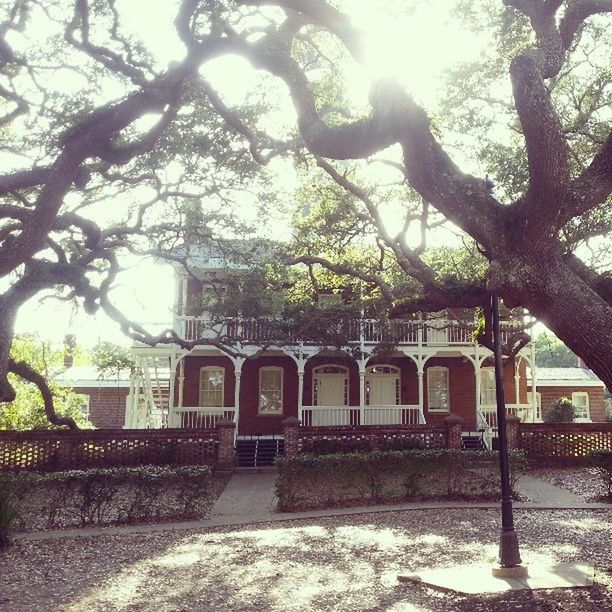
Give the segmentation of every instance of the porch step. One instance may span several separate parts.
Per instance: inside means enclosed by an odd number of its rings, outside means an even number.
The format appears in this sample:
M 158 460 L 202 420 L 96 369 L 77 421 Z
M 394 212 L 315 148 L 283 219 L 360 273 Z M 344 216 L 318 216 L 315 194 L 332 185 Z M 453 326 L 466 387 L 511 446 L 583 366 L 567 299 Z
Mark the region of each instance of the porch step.
M 236 440 L 236 452 L 237 462 L 239 467 L 254 467 L 273 466 L 275 456 L 284 454 L 284 440 L 282 437 L 258 436 L 250 436 L 248 437 L 238 437 Z
M 462 450 L 482 451 L 486 450 L 486 446 L 485 446 L 481 432 L 462 432 Z

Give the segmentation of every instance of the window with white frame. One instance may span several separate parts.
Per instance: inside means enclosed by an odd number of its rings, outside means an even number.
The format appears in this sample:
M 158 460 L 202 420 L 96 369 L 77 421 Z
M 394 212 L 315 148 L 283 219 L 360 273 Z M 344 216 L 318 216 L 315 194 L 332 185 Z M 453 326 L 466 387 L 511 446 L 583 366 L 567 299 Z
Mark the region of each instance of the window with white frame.
M 428 411 L 449 411 L 450 407 L 449 394 L 449 373 L 448 368 L 435 366 L 427 369 Z
M 259 370 L 259 414 L 282 414 L 283 410 L 283 369 L 279 367 L 264 367 Z
M 589 402 L 589 396 L 587 392 L 572 392 L 572 403 L 574 407 L 574 421 L 590 421 Z
M 89 419 L 90 409 L 90 404 L 91 396 L 88 394 L 76 394 L 79 402 L 79 408 L 83 417 L 86 419 Z
M 204 407 L 220 407 L 224 406 L 224 384 L 225 372 L 224 368 L 215 366 L 207 366 L 200 369 L 200 375 L 199 400 L 199 406 Z
M 496 392 L 495 369 L 492 367 L 481 368 L 481 378 L 480 401 L 481 405 L 486 406 L 496 406 Z

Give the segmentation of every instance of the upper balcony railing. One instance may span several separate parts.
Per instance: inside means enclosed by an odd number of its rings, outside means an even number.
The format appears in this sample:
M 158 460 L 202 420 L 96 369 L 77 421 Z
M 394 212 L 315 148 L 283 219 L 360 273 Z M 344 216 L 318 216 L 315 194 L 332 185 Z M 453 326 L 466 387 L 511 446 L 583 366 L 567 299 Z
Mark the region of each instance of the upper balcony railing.
M 419 320 L 393 320 L 383 325 L 377 319 L 347 319 L 338 324 L 332 323 L 324 337 L 338 336 L 345 344 L 373 344 L 388 343 L 398 345 L 470 345 L 474 343 L 473 334 L 474 327 L 470 324 L 440 320 L 429 321 Z M 325 344 L 322 336 L 304 331 L 298 332 L 283 327 L 282 321 L 269 319 L 227 319 L 222 322 L 217 322 L 205 317 L 176 316 L 176 332 L 187 341 L 216 338 L 248 344 L 280 344 L 304 343 Z M 525 331 L 525 327 L 519 323 L 501 323 L 501 340 L 506 343 L 512 335 Z

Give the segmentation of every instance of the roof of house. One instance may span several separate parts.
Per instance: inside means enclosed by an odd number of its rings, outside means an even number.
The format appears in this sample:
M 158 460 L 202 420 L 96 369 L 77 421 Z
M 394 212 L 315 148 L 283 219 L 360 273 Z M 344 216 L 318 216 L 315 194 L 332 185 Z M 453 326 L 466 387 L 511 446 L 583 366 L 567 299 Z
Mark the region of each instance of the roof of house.
M 584 386 L 605 387 L 604 383 L 590 370 L 586 368 L 574 367 L 538 367 L 536 373 L 536 386 Z M 528 374 L 528 384 L 531 384 L 531 376 Z
M 80 388 L 91 387 L 129 387 L 130 383 L 130 370 L 121 370 L 118 375 L 111 373 L 102 373 L 96 366 L 90 365 L 73 366 L 53 377 L 54 381 L 63 387 L 76 387 Z

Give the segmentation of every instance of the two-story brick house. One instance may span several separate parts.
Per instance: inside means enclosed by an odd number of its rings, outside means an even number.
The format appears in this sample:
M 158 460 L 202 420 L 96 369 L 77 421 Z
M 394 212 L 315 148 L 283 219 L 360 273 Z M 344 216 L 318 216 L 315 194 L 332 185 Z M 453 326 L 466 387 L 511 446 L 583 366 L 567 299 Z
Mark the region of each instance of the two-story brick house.
M 377 321 L 358 316 L 343 327 L 345 338 L 342 346 L 329 347 L 307 337 L 293 337 L 278 345 L 272 339 L 273 321 L 235 318 L 214 323 L 202 308 L 208 291 L 227 273 L 227 264 L 216 253 L 200 250 L 189 260 L 191 275 L 177 265 L 174 328 L 183 338 L 197 342 L 190 351 L 174 345 L 134 347 L 137 368 L 126 413 L 125 427 L 205 427 L 222 417 L 234 419 L 238 438 L 280 436 L 283 420 L 292 415 L 307 425 L 332 426 L 415 424 L 439 423 L 451 413 L 462 417 L 464 432 L 482 431 L 489 447 L 496 428 L 494 375 L 491 351 L 473 342 L 473 322 L 445 317 L 394 321 L 384 330 Z M 504 368 L 507 409 L 527 421 L 534 420 L 536 406 L 527 402 L 527 368 L 533 368 L 535 356 L 531 342 Z M 522 326 L 522 321 L 503 322 L 502 335 L 515 334 Z M 220 334 L 232 349 L 229 354 L 220 346 L 212 346 L 206 341 Z M 377 350 L 382 341 L 387 348 L 383 354 Z

